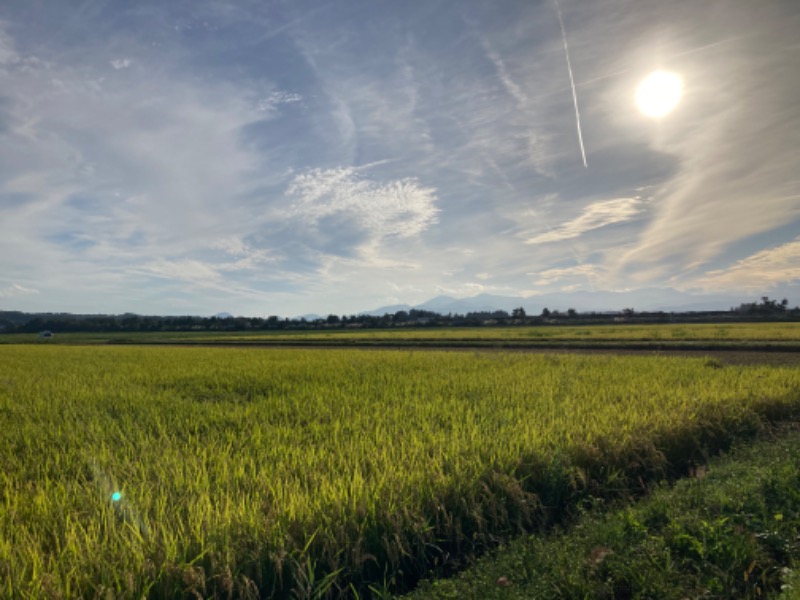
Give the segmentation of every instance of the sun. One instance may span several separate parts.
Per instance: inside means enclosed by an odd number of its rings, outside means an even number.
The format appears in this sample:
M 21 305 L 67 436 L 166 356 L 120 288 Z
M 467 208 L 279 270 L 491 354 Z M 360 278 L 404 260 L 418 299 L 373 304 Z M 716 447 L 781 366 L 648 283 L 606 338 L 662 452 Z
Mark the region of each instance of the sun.
M 636 92 L 636 104 L 640 111 L 645 115 L 652 118 L 663 118 L 673 111 L 681 99 L 683 86 L 682 78 L 674 73 L 663 71 L 655 71 L 647 76 L 639 85 Z

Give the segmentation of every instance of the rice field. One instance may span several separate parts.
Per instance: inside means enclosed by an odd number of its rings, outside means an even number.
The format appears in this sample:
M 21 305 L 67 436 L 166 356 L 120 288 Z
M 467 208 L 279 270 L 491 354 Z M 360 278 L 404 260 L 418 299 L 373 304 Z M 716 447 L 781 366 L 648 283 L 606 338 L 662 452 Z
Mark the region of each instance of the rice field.
M 168 342 L 210 344 L 220 343 L 319 342 L 347 343 L 370 342 L 450 342 L 454 344 L 469 342 L 488 343 L 499 342 L 531 344 L 554 342 L 599 343 L 713 343 L 723 345 L 746 345 L 752 343 L 800 344 L 800 322 L 761 322 L 757 323 L 715 323 L 578 325 L 493 327 L 457 327 L 370 329 L 337 328 L 322 330 L 289 330 L 222 332 L 127 332 L 105 333 L 57 333 L 53 339 L 44 342 L 35 334 L 0 334 L 0 344 L 38 343 L 57 344 L 88 344 L 112 342 L 143 343 Z
M 724 366 L 711 359 L 450 352 L 26 345 L 4 345 L 0 351 L 0 594 L 8 598 L 338 597 L 368 596 L 371 589 L 401 588 L 452 556 L 478 550 L 553 519 L 581 494 L 627 489 L 643 478 L 655 478 L 759 428 L 766 420 L 790 418 L 800 410 L 800 369 L 756 366 Z
M 255 340 L 262 339 L 305 339 L 309 340 L 346 338 L 367 340 L 374 339 L 465 340 L 578 341 L 679 341 L 771 341 L 800 342 L 800 323 L 796 322 L 773 323 L 648 324 L 640 325 L 577 325 L 462 328 L 456 327 L 432 328 L 404 328 L 368 330 L 348 329 L 337 329 L 326 331 L 280 331 L 264 333 L 244 332 L 233 334 L 197 334 L 195 339 L 212 341 L 224 339 L 236 340 L 241 339 Z

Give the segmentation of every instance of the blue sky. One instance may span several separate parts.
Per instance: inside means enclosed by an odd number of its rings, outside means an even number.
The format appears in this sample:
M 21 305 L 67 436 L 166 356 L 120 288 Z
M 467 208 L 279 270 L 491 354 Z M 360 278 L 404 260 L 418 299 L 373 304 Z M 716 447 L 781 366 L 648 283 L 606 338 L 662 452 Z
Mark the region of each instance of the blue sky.
M 626 290 L 654 286 L 701 292 L 732 292 L 754 297 L 800 282 L 800 4 L 793 0 L 624 0 L 561 0 L 588 167 L 583 166 L 567 64 L 555 4 L 550 0 L 311 1 L 101 0 L 74 2 L 29 0 L 0 4 L 0 308 L 39 311 L 279 315 L 356 312 L 394 303 L 419 303 L 437 295 L 524 295 L 573 290 Z M 675 110 L 660 120 L 641 115 L 633 99 L 642 78 L 661 68 L 683 78 L 683 97 Z

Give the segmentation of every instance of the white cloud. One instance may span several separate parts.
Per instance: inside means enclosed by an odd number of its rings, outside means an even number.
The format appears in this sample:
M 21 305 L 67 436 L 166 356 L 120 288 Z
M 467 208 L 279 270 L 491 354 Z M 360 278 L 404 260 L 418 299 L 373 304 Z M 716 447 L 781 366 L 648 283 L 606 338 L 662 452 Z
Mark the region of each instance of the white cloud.
M 3 23 L 0 21 L 0 65 L 12 64 L 18 60 L 18 55 L 15 49 L 13 39 L 8 35 L 7 35 L 3 29 Z
M 398 293 L 402 293 L 406 295 L 410 293 L 420 294 L 424 293 L 424 290 L 416 285 L 412 284 L 399 284 L 395 282 L 386 282 L 386 284 L 393 292 Z
M 116 59 L 109 61 L 113 68 L 117 70 L 128 68 L 132 63 L 131 59 L 125 58 L 120 59 Z
M 221 275 L 213 266 L 198 260 L 187 259 L 177 260 L 158 259 L 143 266 L 141 271 L 146 274 L 175 281 L 187 282 L 203 286 L 214 287 L 221 279 Z
M 572 267 L 552 269 L 527 274 L 538 279 L 534 282 L 538 285 L 549 285 L 565 279 L 579 278 L 593 282 L 603 274 L 604 270 L 601 266 L 592 264 L 583 264 Z
M 236 236 L 228 236 L 230 237 L 221 238 L 211 244 L 211 248 L 223 251 L 227 254 L 234 256 L 244 256 L 248 254 L 249 246 L 240 238 Z
M 260 184 L 257 151 L 242 144 L 241 128 L 262 118 L 246 99 L 253 90 L 224 81 L 198 82 L 169 61 L 153 72 L 130 72 L 133 79 L 123 82 L 110 79 L 97 88 L 92 64 L 64 60 L 63 64 L 27 61 L 28 69 L 0 69 L 0 87 L 6 90 L 6 105 L 10 118 L 9 142 L 0 146 L 0 192 L 26 199 L 3 214 L 0 241 L 0 269 L 13 278 L 29 270 L 49 282 L 74 268 L 77 260 L 90 258 L 120 273 L 160 256 L 190 259 L 208 248 L 207 240 L 234 234 L 241 236 L 257 231 L 260 208 L 239 199 Z M 245 269 L 265 258 L 250 250 L 237 263 L 226 264 L 229 269 Z
M 237 260 L 218 263 L 216 266 L 220 271 L 237 271 L 254 269 L 261 265 L 274 262 L 283 258 L 280 254 L 265 249 L 255 248 L 238 236 L 230 236 L 219 239 L 210 245 L 210 248 L 221 251 L 231 257 L 235 257 Z
M 184 291 L 196 292 L 200 298 L 217 297 L 232 298 L 234 302 L 255 302 L 254 307 L 260 306 L 263 311 L 264 302 L 273 301 L 276 296 L 285 298 L 287 296 L 279 292 L 266 293 L 255 287 L 230 276 L 228 272 L 238 270 L 235 263 L 215 263 L 193 259 L 156 259 L 130 271 L 149 278 L 153 277 L 163 280 Z M 278 272 L 277 276 L 286 279 L 292 275 Z
M 208 287 L 222 289 L 231 289 L 240 285 L 235 282 L 226 279 L 226 274 L 257 269 L 263 265 L 277 261 L 280 257 L 273 255 L 266 250 L 253 248 L 237 237 L 228 237 L 219 240 L 210 246 L 214 249 L 220 250 L 236 260 L 211 261 L 186 258 L 169 260 L 163 259 L 152 260 L 136 271 L 143 274 L 160 278 L 189 283 L 202 287 Z
M 492 289 L 495 289 L 494 286 L 488 286 L 474 282 L 468 282 L 461 284 L 448 286 L 444 285 L 438 285 L 434 288 L 436 293 L 456 297 L 469 297 L 480 294 Z
M 596 202 L 586 207 L 580 216 L 553 229 L 525 240 L 525 244 L 541 244 L 560 241 L 578 237 L 586 232 L 613 224 L 630 221 L 641 212 L 640 201 L 636 198 L 622 198 L 606 201 Z
M 280 105 L 297 103 L 302 101 L 303 99 L 301 94 L 283 91 L 276 91 L 257 101 L 257 110 L 270 113 L 274 112 Z
M 763 250 L 737 262 L 727 269 L 709 271 L 695 281 L 694 285 L 709 290 L 730 289 L 734 290 L 741 289 L 757 291 L 767 289 L 775 285 L 782 284 L 793 281 L 800 281 L 800 236 L 794 240 L 779 246 Z
M 320 261 L 327 267 L 331 267 L 334 263 L 345 267 L 355 267 L 369 269 L 380 269 L 391 270 L 394 272 L 403 271 L 408 272 L 413 271 L 417 271 L 421 268 L 419 263 L 406 260 L 398 260 L 390 257 L 382 256 L 375 244 L 366 245 L 362 250 L 362 255 L 357 258 L 330 257 L 325 257 Z
M 12 283 L 11 285 L 3 289 L 0 289 L 0 298 L 9 298 L 18 296 L 22 295 L 33 294 L 39 294 L 39 290 L 25 287 L 16 283 Z
M 360 177 L 355 168 L 337 168 L 328 170 L 315 169 L 295 177 L 286 193 L 295 200 L 291 210 L 291 215 L 313 225 L 317 224 L 326 217 L 341 216 L 367 234 L 372 241 L 378 241 L 388 237 L 408 238 L 418 235 L 431 225 L 437 222 L 437 214 L 435 189 L 420 186 L 416 179 L 410 178 L 385 182 L 378 182 Z

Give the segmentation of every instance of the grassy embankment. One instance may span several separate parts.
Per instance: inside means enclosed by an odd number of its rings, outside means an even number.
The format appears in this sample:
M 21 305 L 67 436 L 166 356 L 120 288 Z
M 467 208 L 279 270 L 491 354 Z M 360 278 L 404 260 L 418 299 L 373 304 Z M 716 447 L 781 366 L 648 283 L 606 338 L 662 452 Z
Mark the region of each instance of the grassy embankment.
M 15 597 L 83 597 L 109 593 L 121 597 L 173 598 L 178 593 L 318 595 L 322 592 L 411 583 L 432 565 L 488 547 L 521 532 L 552 523 L 584 497 L 625 495 L 755 431 L 766 421 L 789 418 L 800 409 L 800 369 L 722 366 L 716 361 L 679 358 L 418 352 L 386 352 L 125 347 L 3 346 L 0 355 L 0 595 Z
M 785 600 L 800 598 L 800 433 L 796 430 L 737 449 L 730 456 L 715 459 L 672 487 L 663 485 L 639 504 L 614 508 L 599 502 L 588 506 L 569 529 L 543 536 L 522 537 L 480 559 L 477 564 L 451 579 L 426 581 L 405 600 L 485 599 L 524 600 L 567 598 L 756 598 L 781 596 Z

